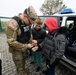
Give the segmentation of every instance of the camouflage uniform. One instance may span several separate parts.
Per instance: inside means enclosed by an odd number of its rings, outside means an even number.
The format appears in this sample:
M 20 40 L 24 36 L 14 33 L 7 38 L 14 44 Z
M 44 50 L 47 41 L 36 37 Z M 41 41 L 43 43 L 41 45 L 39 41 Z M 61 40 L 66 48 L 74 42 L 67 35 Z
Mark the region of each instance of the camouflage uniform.
M 28 73 L 28 70 L 25 69 L 25 65 L 26 55 L 26 51 L 28 50 L 27 45 L 26 43 L 21 43 L 17 41 L 17 36 L 21 34 L 21 29 L 20 29 L 18 24 L 16 20 L 15 19 L 11 19 L 7 27 L 6 32 L 7 38 L 7 42 L 9 46 L 9 53 L 10 51 L 12 53 L 12 57 L 17 69 L 17 73 L 19 73 L 16 75 L 25 75 L 25 72 Z M 29 13 L 27 13 L 31 21 L 33 20 L 31 19 L 35 17 L 36 19 L 36 14 L 34 9 L 30 6 L 30 8 L 29 6 L 27 12 Z M 30 39 L 31 39 L 31 38 L 30 37 Z M 29 41 L 30 41 L 30 40 L 29 39 Z

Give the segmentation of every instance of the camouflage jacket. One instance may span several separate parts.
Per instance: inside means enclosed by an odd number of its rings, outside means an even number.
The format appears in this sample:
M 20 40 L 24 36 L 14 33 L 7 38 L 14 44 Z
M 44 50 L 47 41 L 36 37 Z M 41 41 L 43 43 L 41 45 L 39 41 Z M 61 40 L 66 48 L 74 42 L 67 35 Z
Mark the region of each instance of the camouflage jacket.
M 8 44 L 10 49 L 9 49 L 11 53 L 14 49 L 15 50 L 25 52 L 28 48 L 27 49 L 27 44 L 23 44 L 17 41 L 16 42 L 17 36 L 18 35 L 22 34 L 21 33 L 21 31 L 17 22 L 15 21 L 17 20 L 11 19 L 8 24 L 7 27 L 6 31 L 7 41 Z M 32 34 L 31 37 L 29 41 L 32 40 Z

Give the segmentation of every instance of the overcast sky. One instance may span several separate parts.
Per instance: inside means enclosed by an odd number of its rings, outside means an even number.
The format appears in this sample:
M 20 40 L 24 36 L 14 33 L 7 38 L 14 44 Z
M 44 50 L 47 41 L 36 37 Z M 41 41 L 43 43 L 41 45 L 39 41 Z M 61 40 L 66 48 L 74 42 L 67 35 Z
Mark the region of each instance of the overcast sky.
M 43 3 L 45 0 L 0 0 L 0 16 L 12 17 L 13 16 L 17 15 L 18 13 L 22 13 L 26 7 L 27 8 L 30 4 L 31 5 L 36 9 L 38 15 L 42 15 L 41 11 L 40 13 L 40 8 Z M 68 6 L 69 8 L 73 8 L 76 12 L 76 3 L 75 2 L 76 0 L 64 0 L 64 5 L 65 3 L 67 7 Z

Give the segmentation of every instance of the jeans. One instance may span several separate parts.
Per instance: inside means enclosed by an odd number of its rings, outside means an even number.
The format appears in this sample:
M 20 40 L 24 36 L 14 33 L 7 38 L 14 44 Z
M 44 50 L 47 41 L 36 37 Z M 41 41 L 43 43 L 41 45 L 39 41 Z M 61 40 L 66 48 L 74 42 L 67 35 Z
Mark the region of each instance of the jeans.
M 54 66 L 50 68 L 47 68 L 47 75 L 55 75 L 55 66 Z
M 46 60 L 46 65 L 49 65 L 50 68 L 47 67 L 47 75 L 55 75 L 55 68 L 57 65 L 60 59 L 58 57 L 50 66 L 49 64 L 50 60 Z
M 32 57 L 33 61 L 37 63 L 39 67 L 42 67 L 42 51 L 37 51 L 35 52 L 31 51 L 32 55 Z

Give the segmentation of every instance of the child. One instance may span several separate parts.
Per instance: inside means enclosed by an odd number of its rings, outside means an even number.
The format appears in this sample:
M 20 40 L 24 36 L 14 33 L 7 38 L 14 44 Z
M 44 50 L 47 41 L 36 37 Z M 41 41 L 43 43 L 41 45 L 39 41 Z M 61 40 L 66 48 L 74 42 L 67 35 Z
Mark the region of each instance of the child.
M 32 30 L 33 38 L 34 40 L 32 42 L 33 46 L 34 46 L 41 43 L 44 39 L 46 35 L 46 31 L 41 27 L 42 25 L 42 19 L 41 18 L 37 18 L 35 22 L 35 26 Z M 34 60 L 30 63 L 32 64 L 36 62 L 37 62 L 38 66 L 36 70 L 36 72 L 39 72 L 41 70 L 42 64 L 42 53 L 41 49 L 38 49 L 36 52 L 32 51 L 31 50 L 32 54 L 32 59 Z

